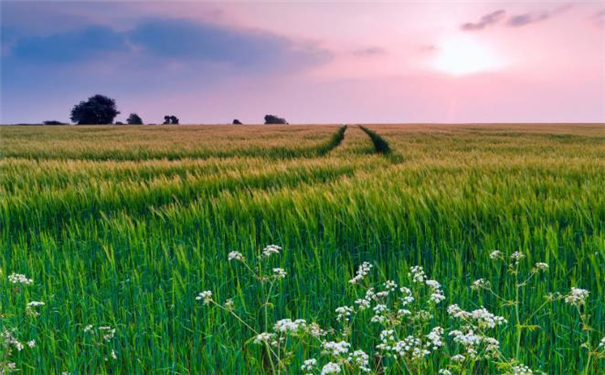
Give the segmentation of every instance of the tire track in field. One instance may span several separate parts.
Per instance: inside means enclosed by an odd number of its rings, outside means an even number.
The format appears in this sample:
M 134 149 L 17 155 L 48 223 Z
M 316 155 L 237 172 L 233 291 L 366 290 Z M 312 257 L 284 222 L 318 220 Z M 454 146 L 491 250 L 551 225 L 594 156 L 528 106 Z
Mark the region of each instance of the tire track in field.
M 324 145 L 319 147 L 317 150 L 319 156 L 323 156 L 336 148 L 341 144 L 345 137 L 345 133 L 347 129 L 347 125 L 343 125 L 333 134 L 328 142 Z
M 360 127 L 370 138 L 374 146 L 376 153 L 381 154 L 387 156 L 391 155 L 391 149 L 389 143 L 376 132 L 365 127 L 360 125 Z

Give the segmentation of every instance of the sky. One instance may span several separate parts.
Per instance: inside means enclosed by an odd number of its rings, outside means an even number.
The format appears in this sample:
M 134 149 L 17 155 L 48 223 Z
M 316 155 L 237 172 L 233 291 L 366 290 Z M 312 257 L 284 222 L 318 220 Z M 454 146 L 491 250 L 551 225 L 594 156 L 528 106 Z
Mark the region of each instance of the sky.
M 471 1 L 360 2 L 344 1 L 219 2 L 101 1 L 4 1 L 0 1 L 0 123 L 38 123 L 45 120 L 68 121 L 72 106 L 97 93 L 114 98 L 121 113 L 115 120 L 124 121 L 129 113 L 138 113 L 146 123 L 162 123 L 164 115 L 176 115 L 184 123 L 229 123 L 236 118 L 245 123 L 262 123 L 265 113 L 284 117 L 291 123 L 576 122 L 605 122 L 605 3 L 600 0 L 583 2 Z

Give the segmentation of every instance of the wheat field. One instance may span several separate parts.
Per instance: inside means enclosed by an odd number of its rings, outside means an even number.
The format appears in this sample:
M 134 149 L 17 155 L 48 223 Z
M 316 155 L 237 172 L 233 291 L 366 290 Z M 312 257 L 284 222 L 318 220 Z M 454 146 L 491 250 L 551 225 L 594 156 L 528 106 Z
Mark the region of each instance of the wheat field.
M 498 374 L 502 373 L 605 374 L 605 182 L 605 125 L 593 124 L 349 125 L 310 126 L 139 126 L 1 127 L 0 132 L 0 331 L 7 332 L 0 355 L 0 375 L 14 366 L 19 374 L 211 374 L 315 373 L 360 372 L 408 374 Z M 364 294 L 351 282 L 363 261 L 373 265 L 367 277 L 410 287 L 420 278 L 411 268 L 420 265 L 429 279 L 437 280 L 446 300 L 427 308 L 413 324 L 390 321 L 400 339 L 413 332 L 428 336 L 432 326 L 445 327 L 441 345 L 432 345 L 427 356 L 380 354 L 386 322 L 374 318 L 383 313 L 354 307 Z M 507 321 L 489 333 L 498 340 L 498 352 L 488 359 L 471 358 L 468 345 L 447 333 L 453 321 L 450 306 L 455 304 L 466 311 L 484 308 Z M 284 335 L 278 345 L 257 343 L 259 333 L 276 334 L 272 324 L 282 319 L 303 319 L 319 326 L 369 355 L 366 367 L 354 367 L 352 358 L 326 353 L 327 336 L 311 343 L 300 331 Z M 276 272 L 269 281 L 247 271 L 248 260 L 257 260 Z M 341 306 L 351 306 L 356 319 L 339 317 Z M 271 257 L 262 254 L 267 245 L 279 245 L 279 254 Z M 451 361 L 458 354 L 467 356 L 460 366 Z

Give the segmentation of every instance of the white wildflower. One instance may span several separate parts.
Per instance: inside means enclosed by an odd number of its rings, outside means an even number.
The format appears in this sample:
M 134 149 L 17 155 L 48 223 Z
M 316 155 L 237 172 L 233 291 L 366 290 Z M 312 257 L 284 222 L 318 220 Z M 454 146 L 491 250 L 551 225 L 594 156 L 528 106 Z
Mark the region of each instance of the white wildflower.
M 224 306 L 227 310 L 233 310 L 234 308 L 234 303 L 233 299 L 230 298 L 225 301 Z
M 313 371 L 314 369 L 317 365 L 317 360 L 315 359 L 309 359 L 304 361 L 302 367 L 301 365 L 301 370 L 304 371 Z
M 212 301 L 212 292 L 207 290 L 200 293 L 199 294 L 195 299 L 199 301 L 202 300 L 205 305 L 209 305 Z
M 324 336 L 328 333 L 322 329 L 321 328 L 316 322 L 309 324 L 307 327 L 307 332 L 312 336 L 317 338 L 323 336 Z
M 35 340 L 31 340 L 27 342 L 27 344 L 30 348 L 34 348 L 36 346 L 36 342 Z
M 383 312 L 388 310 L 388 307 L 384 304 L 377 304 L 373 309 L 373 310 L 375 314 L 379 314 Z
M 358 367 L 361 372 L 371 372 L 371 369 L 369 367 L 369 356 L 365 352 L 361 350 L 357 350 L 352 353 L 347 359 L 348 362 L 353 365 L 357 367 Z
M 370 306 L 370 301 L 367 299 L 357 299 L 355 302 L 356 305 L 358 305 L 358 309 L 360 310 L 364 310 L 369 308 Z
M 495 328 L 496 326 L 504 324 L 508 322 L 503 317 L 494 315 L 484 308 L 473 310 L 470 314 L 471 318 L 475 320 L 479 328 Z
M 341 306 L 343 307 L 338 307 L 335 311 L 337 314 L 337 320 L 340 321 L 342 320 L 349 321 L 350 316 L 353 312 L 352 308 L 348 306 Z
M 13 336 L 13 334 L 14 330 L 6 330 L 0 335 L 3 339 L 3 344 L 6 346 L 10 346 L 14 347 L 17 351 L 21 351 L 24 347 L 24 345 Z
M 402 287 L 401 286 L 400 291 L 405 296 L 401 297 L 402 306 L 405 306 L 413 302 L 414 300 L 413 294 L 412 293 L 410 289 L 406 287 Z
M 339 356 L 347 354 L 351 345 L 347 342 L 343 341 L 338 342 L 330 341 L 328 342 L 324 342 L 323 345 L 324 350 L 335 356 Z
M 542 262 L 539 262 L 535 264 L 535 269 L 538 271 L 547 271 L 549 267 L 550 266 L 546 263 Z
M 298 319 L 294 321 L 290 319 L 283 319 L 276 322 L 274 326 L 274 331 L 287 334 L 297 333 L 298 332 L 306 327 L 306 321 L 302 319 Z
M 356 273 L 356 276 L 352 279 L 348 281 L 350 282 L 348 283 L 355 284 L 362 280 L 370 271 L 372 267 L 372 265 L 371 264 L 367 262 L 363 262 L 359 267 Z
M 530 368 L 524 365 L 518 365 L 512 367 L 511 372 L 512 375 L 530 375 L 534 373 Z
M 97 330 L 103 331 L 102 337 L 104 341 L 109 342 L 115 335 L 116 329 L 108 326 L 101 326 L 97 328 L 99 329 Z
M 570 292 L 565 298 L 565 302 L 571 305 L 579 307 L 580 306 L 584 304 L 586 299 L 590 293 L 588 290 L 572 287 Z
M 432 289 L 432 293 L 430 297 L 430 301 L 437 304 L 446 299 L 446 298 L 441 289 L 441 287 L 440 283 L 434 280 L 426 280 L 426 285 L 430 287 Z
M 269 343 L 273 340 L 274 336 L 274 334 L 265 332 L 258 334 L 255 338 L 253 342 L 256 344 Z
M 378 292 L 374 295 L 378 298 L 384 298 L 388 297 L 389 293 L 389 291 L 380 291 L 382 292 Z
M 523 252 L 516 251 L 510 255 L 510 259 L 515 261 L 517 262 L 522 259 L 525 258 L 525 254 L 521 253 Z
M 44 306 L 45 304 L 44 302 L 34 301 L 30 302 L 28 304 L 29 307 L 35 307 Z
M 413 282 L 417 282 L 423 283 L 426 279 L 426 275 L 422 267 L 420 266 L 414 266 L 410 269 L 410 273 L 408 275 L 412 277 L 413 281 Z
M 265 256 L 267 258 L 274 254 L 279 254 L 282 249 L 282 248 L 276 245 L 267 245 L 263 250 L 263 256 Z
M 275 277 L 281 279 L 285 278 L 287 274 L 287 273 L 284 269 L 280 268 L 273 268 L 273 272 Z
M 440 369 L 438 373 L 438 374 L 443 375 L 452 375 L 452 372 L 446 369 Z
M 432 347 L 432 350 L 435 350 L 443 346 L 444 344 L 442 340 L 442 336 L 445 330 L 441 327 L 434 327 L 428 335 L 426 336 L 430 343 Z
M 25 275 L 21 274 L 13 273 L 12 274 L 8 276 L 8 280 L 13 284 L 17 284 L 30 285 L 33 283 L 33 279 L 28 279 Z
M 472 290 L 489 289 L 491 288 L 491 284 L 489 281 L 485 280 L 482 278 L 480 278 L 473 282 L 472 286 L 471 287 Z
M 228 260 L 230 261 L 234 260 L 242 262 L 246 261 L 242 253 L 235 251 L 231 251 L 228 255 Z
M 390 280 L 389 280 L 385 282 L 384 285 L 387 290 L 391 292 L 395 291 L 397 287 L 397 285 L 394 281 Z
M 493 260 L 501 259 L 503 257 L 503 253 L 502 252 L 498 250 L 495 250 L 490 253 L 490 258 Z
M 339 365 L 338 364 L 333 362 L 330 362 L 323 366 L 323 367 L 321 371 L 321 375 L 323 375 L 336 374 L 341 373 L 341 369 Z
M 463 362 L 465 360 L 465 356 L 461 354 L 459 354 L 452 356 L 451 359 L 454 362 Z

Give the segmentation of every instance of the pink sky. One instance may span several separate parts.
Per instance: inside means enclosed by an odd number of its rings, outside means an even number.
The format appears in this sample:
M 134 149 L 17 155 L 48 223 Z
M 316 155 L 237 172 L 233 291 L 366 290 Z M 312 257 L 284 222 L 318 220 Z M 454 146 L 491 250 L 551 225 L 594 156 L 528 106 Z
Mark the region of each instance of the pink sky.
M 288 40 L 290 50 L 299 51 L 303 57 L 311 51 L 325 57 L 311 63 L 289 61 L 278 69 L 269 68 L 261 73 L 244 68 L 223 68 L 223 63 L 212 65 L 212 78 L 198 77 L 185 60 L 173 59 L 154 66 L 135 70 L 104 59 L 78 64 L 77 71 L 95 70 L 113 77 L 121 74 L 140 75 L 143 82 L 182 73 L 181 80 L 199 83 L 172 90 L 154 89 L 135 91 L 108 86 L 105 93 L 116 98 L 123 113 L 136 111 L 146 119 L 159 121 L 166 112 L 175 113 L 186 123 L 225 123 L 237 117 L 246 123 L 261 122 L 263 114 L 274 113 L 296 123 L 407 122 L 605 122 L 605 5 L 601 2 L 503 2 L 388 2 L 372 3 L 340 2 L 300 2 L 172 3 L 150 2 L 120 3 L 120 10 L 111 11 L 113 4 L 89 10 L 84 2 L 71 8 L 53 8 L 53 4 L 43 4 L 59 14 L 86 15 L 89 23 L 107 26 L 119 32 L 129 32 L 139 20 L 154 18 L 190 21 L 252 35 L 256 33 L 274 35 Z M 97 89 L 80 85 L 77 90 L 63 89 L 61 98 L 42 105 L 38 116 L 65 118 L 71 104 Z M 16 110 L 29 94 L 26 90 L 14 90 L 3 86 L 3 104 L 15 109 L 3 118 L 3 122 L 17 119 Z M 53 31 L 40 27 L 29 32 L 52 36 Z M 139 53 L 141 48 L 134 46 L 130 54 Z

